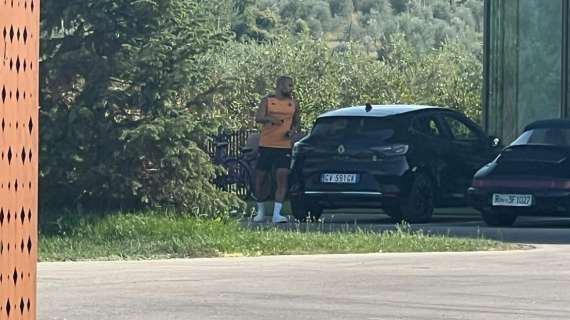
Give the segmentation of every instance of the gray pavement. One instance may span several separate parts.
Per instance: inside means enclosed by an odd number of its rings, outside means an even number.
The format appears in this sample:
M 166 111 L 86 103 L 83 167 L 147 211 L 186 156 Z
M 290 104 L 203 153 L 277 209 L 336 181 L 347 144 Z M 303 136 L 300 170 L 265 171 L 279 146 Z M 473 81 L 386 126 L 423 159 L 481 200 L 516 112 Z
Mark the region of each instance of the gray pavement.
M 518 243 L 538 244 L 535 249 L 508 252 L 392 254 L 264 257 L 121 262 L 39 263 L 38 318 L 43 320 L 158 319 L 235 319 L 239 320 L 284 319 L 359 319 L 570 319 L 570 219 L 542 218 L 521 218 L 515 228 L 487 228 L 475 213 L 444 213 L 437 216 L 431 224 L 411 226 L 426 232 L 462 236 L 480 236 Z M 377 231 L 395 228 L 385 216 L 357 213 L 343 214 L 333 212 L 324 216 L 325 223 L 300 225 L 294 223 L 278 226 L 283 229 L 328 231 L 361 229 Z M 243 223 L 253 228 L 273 228 L 270 224 L 262 225 Z
M 570 318 L 570 246 L 545 245 L 533 250 L 505 252 L 464 253 L 390 254 L 310 256 L 203 259 L 132 262 L 43 263 L 39 264 L 39 319 L 79 319 L 83 320 L 116 319 L 324 319 L 564 319 Z

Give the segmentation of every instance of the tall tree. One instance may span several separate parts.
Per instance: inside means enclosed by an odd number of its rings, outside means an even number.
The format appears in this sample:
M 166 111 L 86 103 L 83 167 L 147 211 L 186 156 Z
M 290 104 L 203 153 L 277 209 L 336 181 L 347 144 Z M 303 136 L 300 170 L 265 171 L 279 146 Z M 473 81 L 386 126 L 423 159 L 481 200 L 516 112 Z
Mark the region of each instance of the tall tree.
M 214 188 L 210 182 L 216 171 L 200 145 L 215 126 L 214 112 L 207 109 L 208 97 L 220 87 L 219 79 L 209 71 L 208 52 L 221 47 L 228 38 L 227 24 L 215 14 L 222 7 L 209 1 L 189 0 L 109 0 L 67 1 L 43 1 L 42 111 L 42 186 L 47 204 L 58 206 L 75 203 L 102 208 L 135 207 L 147 204 L 180 206 L 195 209 L 196 214 L 220 209 L 222 202 L 232 201 L 231 197 L 219 197 L 217 202 L 210 201 Z
M 231 29 L 235 33 L 237 40 L 254 40 L 258 42 L 262 42 L 270 40 L 274 38 L 274 32 L 279 28 L 279 16 L 270 10 L 261 10 L 258 8 L 256 0 L 234 0 L 234 10 Z
M 346 17 L 350 17 L 354 11 L 353 2 L 352 0 L 331 0 L 330 3 L 330 9 L 334 17 L 335 16 Z

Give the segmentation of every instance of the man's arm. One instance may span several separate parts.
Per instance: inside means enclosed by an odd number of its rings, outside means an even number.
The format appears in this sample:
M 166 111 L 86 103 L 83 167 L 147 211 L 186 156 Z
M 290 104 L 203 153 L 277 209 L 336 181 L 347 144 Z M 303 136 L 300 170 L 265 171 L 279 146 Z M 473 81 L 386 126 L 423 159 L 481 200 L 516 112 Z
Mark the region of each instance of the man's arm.
M 295 111 L 293 117 L 292 126 L 291 130 L 293 134 L 300 132 L 301 121 L 300 116 L 300 110 L 297 101 L 295 101 Z
M 293 114 L 292 124 L 290 129 L 286 134 L 287 138 L 292 138 L 299 133 L 300 133 L 300 124 L 301 126 L 300 119 L 300 111 L 298 105 L 296 101 L 294 101 L 295 109 L 294 116 Z
M 267 98 L 264 98 L 260 103 L 255 115 L 255 120 L 257 123 L 268 124 L 266 123 L 277 124 L 275 125 L 280 124 L 284 121 L 273 116 L 269 116 L 267 113 Z

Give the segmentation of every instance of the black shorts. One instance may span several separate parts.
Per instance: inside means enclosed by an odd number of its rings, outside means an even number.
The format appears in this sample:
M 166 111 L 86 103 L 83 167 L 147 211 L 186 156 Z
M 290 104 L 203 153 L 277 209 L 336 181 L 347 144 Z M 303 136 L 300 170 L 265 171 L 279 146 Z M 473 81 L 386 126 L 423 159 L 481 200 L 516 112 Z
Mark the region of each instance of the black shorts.
M 291 160 L 291 149 L 281 148 L 259 147 L 259 157 L 257 162 L 256 169 L 262 171 L 270 171 L 274 168 L 279 169 L 289 169 Z

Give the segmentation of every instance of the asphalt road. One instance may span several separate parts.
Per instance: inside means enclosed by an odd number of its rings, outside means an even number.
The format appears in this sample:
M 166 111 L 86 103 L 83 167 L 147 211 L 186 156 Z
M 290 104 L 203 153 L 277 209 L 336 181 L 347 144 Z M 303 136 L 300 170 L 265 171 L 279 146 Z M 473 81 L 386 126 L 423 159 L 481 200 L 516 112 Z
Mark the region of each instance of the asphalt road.
M 413 226 L 426 232 L 470 236 L 483 234 L 487 237 L 522 243 L 544 243 L 531 250 L 504 252 L 346 255 L 203 259 L 127 262 L 40 263 L 39 268 L 39 319 L 53 320 L 74 319 L 88 320 L 111 319 L 260 319 L 430 319 L 570 319 L 570 219 L 521 219 L 514 228 L 486 228 L 476 215 L 447 213 L 436 217 L 433 223 Z M 332 213 L 325 216 L 325 223 L 308 225 L 288 224 L 279 227 L 307 230 L 349 230 L 359 228 L 379 231 L 393 228 L 385 216 L 355 213 L 347 214 Z M 269 225 L 251 225 L 252 228 L 273 227 Z
M 486 319 L 538 319 L 568 319 L 570 315 L 570 247 L 549 245 L 532 250 L 510 252 L 346 255 L 204 259 L 139 262 L 43 263 L 39 265 L 39 319 L 61 320 L 66 319 L 96 320 L 105 319 L 215 319 L 260 320 L 271 319 L 322 320 L 343 319 L 349 320 L 376 319 Z

